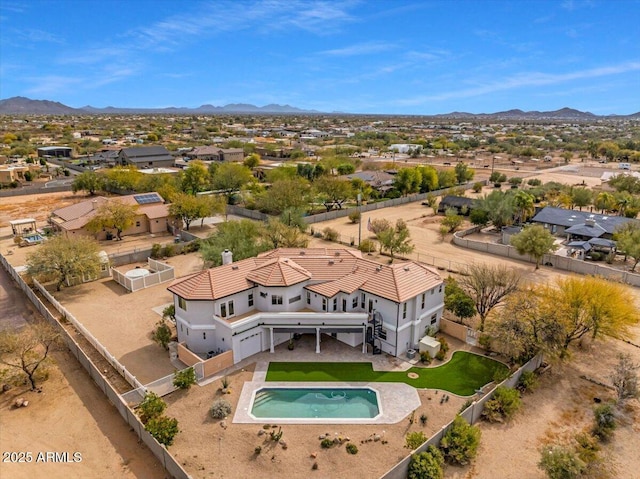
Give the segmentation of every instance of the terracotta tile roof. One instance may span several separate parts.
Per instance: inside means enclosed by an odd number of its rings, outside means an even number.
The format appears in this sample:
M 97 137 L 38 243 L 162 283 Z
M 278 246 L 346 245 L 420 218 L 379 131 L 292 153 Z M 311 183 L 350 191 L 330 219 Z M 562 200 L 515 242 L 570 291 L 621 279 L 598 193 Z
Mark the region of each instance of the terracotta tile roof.
M 288 286 L 308 280 L 312 277 L 311 273 L 288 258 L 277 258 L 268 261 L 257 267 L 246 276 L 249 281 L 265 286 Z
M 352 254 L 346 250 L 339 250 L 341 255 L 337 256 L 333 250 L 308 249 L 302 256 L 299 249 L 281 249 L 268 252 L 259 256 L 176 279 L 168 289 L 186 299 L 203 300 L 213 300 L 248 289 L 257 283 L 266 286 L 287 286 L 309 280 L 312 284 L 306 285 L 307 289 L 328 297 L 334 296 L 339 292 L 351 294 L 359 289 L 399 303 L 414 297 L 441 284 L 442 280 L 436 270 L 415 262 L 409 262 L 390 265 L 381 265 L 371 260 L 359 257 L 359 252 Z
M 247 275 L 255 269 L 257 265 L 256 258 L 250 258 L 227 265 L 224 265 L 195 273 L 174 280 L 167 289 L 181 297 L 188 300 L 215 300 L 254 287 L 254 284 L 247 279 Z
M 57 209 L 52 211 L 52 215 L 60 218 L 64 221 L 68 221 L 76 219 L 87 214 L 98 207 L 100 205 L 108 200 L 107 198 L 99 196 L 89 200 L 81 202 L 65 207 Z

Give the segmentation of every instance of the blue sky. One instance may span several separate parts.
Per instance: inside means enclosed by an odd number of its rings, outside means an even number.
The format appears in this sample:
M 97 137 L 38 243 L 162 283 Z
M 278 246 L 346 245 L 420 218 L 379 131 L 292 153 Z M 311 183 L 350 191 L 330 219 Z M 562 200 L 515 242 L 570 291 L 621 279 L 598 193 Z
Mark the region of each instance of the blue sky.
M 329 112 L 408 114 L 430 114 L 460 111 L 479 113 L 519 108 L 525 110 L 553 110 L 567 106 L 599 114 L 627 114 L 640 111 L 640 0 L 468 0 L 464 1 L 344 0 L 310 1 L 286 0 L 248 1 L 222 0 L 205 1 L 143 0 L 0 0 L 0 98 L 17 96 L 58 101 L 73 107 L 90 106 L 147 107 L 221 105 L 230 103 L 283 104 Z

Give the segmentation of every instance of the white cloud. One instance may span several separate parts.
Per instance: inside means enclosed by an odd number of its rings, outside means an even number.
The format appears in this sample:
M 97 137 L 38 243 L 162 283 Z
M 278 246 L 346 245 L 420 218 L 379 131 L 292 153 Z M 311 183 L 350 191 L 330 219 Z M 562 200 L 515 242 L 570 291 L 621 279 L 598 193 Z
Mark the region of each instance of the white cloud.
M 318 52 L 323 55 L 336 56 L 353 56 L 373 54 L 391 50 L 395 48 L 395 44 L 380 42 L 369 42 L 365 43 L 360 43 L 341 48 Z
M 502 80 L 466 89 L 445 92 L 432 95 L 426 95 L 397 100 L 398 105 L 418 105 L 433 101 L 441 101 L 464 98 L 477 97 L 496 92 L 516 89 L 525 87 L 553 85 L 576 80 L 582 80 L 626 73 L 640 70 L 640 62 L 629 62 L 618 65 L 602 67 L 560 74 L 551 74 L 536 72 L 526 72 L 517 74 Z

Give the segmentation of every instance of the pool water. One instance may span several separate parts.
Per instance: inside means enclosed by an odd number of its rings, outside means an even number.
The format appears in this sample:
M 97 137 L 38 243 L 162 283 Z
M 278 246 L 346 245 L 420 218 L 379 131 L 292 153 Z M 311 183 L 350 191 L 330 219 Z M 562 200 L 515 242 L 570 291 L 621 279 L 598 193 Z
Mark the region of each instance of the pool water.
M 34 243 L 40 243 L 44 241 L 44 237 L 39 234 L 29 234 L 31 235 L 27 235 L 23 236 L 23 240 L 29 244 Z
M 352 418 L 361 419 L 374 418 L 379 415 L 378 395 L 374 390 L 367 388 L 354 389 L 348 388 L 343 389 L 333 388 L 264 388 L 255 392 L 251 411 L 254 417 L 261 418 L 346 418 Z

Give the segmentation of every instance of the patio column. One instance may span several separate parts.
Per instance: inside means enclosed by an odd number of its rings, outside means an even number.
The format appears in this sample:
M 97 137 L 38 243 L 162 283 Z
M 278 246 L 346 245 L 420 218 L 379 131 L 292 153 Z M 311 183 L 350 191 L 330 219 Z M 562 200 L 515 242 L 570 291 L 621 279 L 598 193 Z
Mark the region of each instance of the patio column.
M 273 327 L 271 327 L 269 328 L 270 334 L 270 353 L 274 353 L 274 342 Z
M 364 326 L 362 330 L 363 334 L 362 351 L 363 354 L 366 354 L 366 347 L 367 349 L 366 342 L 366 326 Z
M 320 329 L 318 326 L 316 329 L 316 353 L 320 354 Z

